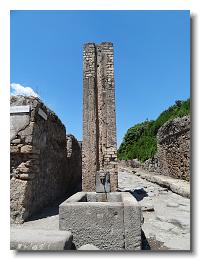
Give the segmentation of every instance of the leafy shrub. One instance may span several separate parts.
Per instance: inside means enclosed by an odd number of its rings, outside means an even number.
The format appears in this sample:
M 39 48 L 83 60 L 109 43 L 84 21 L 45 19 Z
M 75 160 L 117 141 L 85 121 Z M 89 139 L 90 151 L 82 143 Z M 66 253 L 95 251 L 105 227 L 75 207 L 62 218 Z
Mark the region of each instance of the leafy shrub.
M 177 100 L 174 105 L 169 107 L 167 110 L 163 111 L 155 121 L 151 119 L 151 121 L 147 120 L 128 129 L 118 150 L 118 160 L 127 160 L 136 158 L 143 162 L 148 159 L 153 157 L 157 150 L 157 143 L 156 136 L 159 128 L 167 121 L 178 117 L 182 117 L 190 113 L 190 99 L 185 101 Z

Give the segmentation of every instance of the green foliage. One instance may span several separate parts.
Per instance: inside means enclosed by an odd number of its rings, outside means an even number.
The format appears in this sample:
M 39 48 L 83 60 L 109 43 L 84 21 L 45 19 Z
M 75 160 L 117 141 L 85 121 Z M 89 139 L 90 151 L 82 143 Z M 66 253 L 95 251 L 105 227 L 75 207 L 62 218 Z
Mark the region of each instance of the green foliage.
M 189 99 L 185 101 L 179 101 L 181 100 L 176 101 L 174 105 L 169 107 L 167 110 L 163 111 L 155 121 L 153 120 L 149 121 L 147 120 L 128 129 L 128 130 L 124 137 L 123 141 L 120 146 L 118 150 L 118 160 L 127 160 L 136 158 L 143 162 L 148 159 L 153 157 L 157 150 L 157 146 L 156 135 L 160 127 L 167 121 L 178 117 L 182 117 L 190 113 L 190 99 Z

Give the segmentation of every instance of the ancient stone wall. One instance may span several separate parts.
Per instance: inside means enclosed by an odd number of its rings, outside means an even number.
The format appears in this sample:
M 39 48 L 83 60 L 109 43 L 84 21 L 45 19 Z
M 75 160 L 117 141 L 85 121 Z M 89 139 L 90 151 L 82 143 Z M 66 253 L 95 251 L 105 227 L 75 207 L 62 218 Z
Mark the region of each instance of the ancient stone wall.
M 118 161 L 118 166 L 123 167 L 121 168 L 125 167 L 140 168 L 141 166 L 141 162 L 137 159 L 133 159 L 131 160 L 122 160 Z
M 68 182 L 71 185 L 68 185 L 68 192 L 70 193 L 74 193 L 82 190 L 82 158 L 80 142 L 79 143 L 73 135 L 67 135 L 67 164 Z
M 150 172 L 155 172 L 159 174 L 160 174 L 159 162 L 157 157 L 157 153 L 153 158 L 150 158 L 143 163 L 141 163 L 141 167 L 146 170 Z
M 11 99 L 11 113 L 10 117 L 11 123 L 11 144 L 10 148 L 11 164 L 10 202 L 11 210 L 11 222 L 20 223 L 45 206 L 50 204 L 60 197 L 70 192 L 73 192 L 72 188 L 77 189 L 73 181 L 81 180 L 81 158 L 80 150 L 76 146 L 80 147 L 77 141 L 71 137 L 66 137 L 66 131 L 64 126 L 57 116 L 42 103 L 38 98 L 18 96 L 13 96 Z M 67 140 L 73 139 L 71 148 L 67 150 Z M 70 167 L 76 164 L 76 167 L 73 171 Z M 75 151 L 72 150 L 75 145 Z
M 95 191 L 95 178 L 96 172 L 100 170 L 109 171 L 110 175 L 111 191 L 115 191 L 117 187 L 117 156 L 116 133 L 115 101 L 114 78 L 113 44 L 108 42 L 97 45 L 98 44 L 91 43 L 85 44 L 83 56 L 83 133 L 82 156 L 83 191 Z
M 190 116 L 184 116 L 186 117 L 178 118 L 174 119 L 167 122 L 159 129 L 157 136 L 157 149 L 158 151 L 156 155 L 153 159 L 150 159 L 144 163 L 144 168 L 150 171 L 153 171 L 161 174 L 170 176 L 176 178 L 190 181 Z

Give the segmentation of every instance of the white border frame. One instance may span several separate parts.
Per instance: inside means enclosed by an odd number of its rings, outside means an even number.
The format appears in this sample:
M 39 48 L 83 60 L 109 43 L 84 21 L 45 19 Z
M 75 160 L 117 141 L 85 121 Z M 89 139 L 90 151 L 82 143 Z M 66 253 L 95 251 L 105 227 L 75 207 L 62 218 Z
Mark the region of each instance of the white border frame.
M 0 0 L 0 112 L 1 124 L 0 129 L 1 133 L 0 152 L 0 173 L 1 211 L 0 215 L 1 231 L 1 255 L 4 259 L 23 258 L 27 257 L 40 259 L 49 258 L 70 258 L 102 258 L 106 256 L 115 258 L 118 257 L 138 258 L 142 257 L 155 258 L 161 258 L 165 259 L 168 257 L 176 259 L 188 258 L 190 257 L 199 258 L 199 246 L 197 240 L 199 231 L 199 221 L 200 217 L 199 210 L 199 203 L 197 199 L 198 184 L 200 172 L 199 165 L 197 162 L 198 151 L 200 146 L 199 139 L 200 127 L 196 110 L 199 112 L 200 104 L 198 101 L 200 89 L 198 72 L 199 58 L 199 54 L 197 48 L 199 45 L 199 15 L 200 11 L 199 4 L 199 0 L 70 0 Z M 10 160 L 9 155 L 9 117 L 10 75 L 10 10 L 190 10 L 193 18 L 192 22 L 193 26 L 192 31 L 192 68 L 191 79 L 193 96 L 192 100 L 193 104 L 193 138 L 195 142 L 193 140 L 193 215 L 193 247 L 194 253 L 176 252 L 160 253 L 152 254 L 152 252 L 124 253 L 117 253 L 113 254 L 109 253 L 104 254 L 100 253 L 74 254 L 74 252 L 63 253 L 17 253 L 9 250 L 9 242 L 10 238 L 9 229 L 9 176 L 8 176 Z

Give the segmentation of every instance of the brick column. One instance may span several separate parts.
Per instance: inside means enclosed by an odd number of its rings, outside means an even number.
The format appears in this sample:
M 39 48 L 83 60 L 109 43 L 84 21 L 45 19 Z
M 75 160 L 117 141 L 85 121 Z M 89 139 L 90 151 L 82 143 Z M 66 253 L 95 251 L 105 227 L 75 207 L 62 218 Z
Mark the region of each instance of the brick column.
M 101 169 L 110 172 L 111 191 L 115 191 L 117 187 L 117 156 L 116 133 L 115 99 L 114 78 L 113 46 L 114 44 L 107 42 L 96 45 L 92 43 L 84 45 L 83 70 L 84 70 L 83 75 L 83 149 L 82 158 L 83 168 L 82 172 L 83 182 L 83 191 L 95 191 L 95 172 Z

